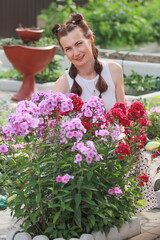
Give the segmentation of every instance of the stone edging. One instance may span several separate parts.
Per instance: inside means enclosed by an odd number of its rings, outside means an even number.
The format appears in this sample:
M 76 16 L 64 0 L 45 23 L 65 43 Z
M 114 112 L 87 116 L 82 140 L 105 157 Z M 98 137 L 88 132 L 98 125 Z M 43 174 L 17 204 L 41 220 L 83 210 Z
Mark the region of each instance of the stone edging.
M 107 234 L 99 232 L 92 232 L 92 234 L 83 234 L 79 237 L 81 238 L 72 238 L 69 240 L 121 240 L 128 239 L 135 236 L 140 234 L 141 232 L 140 220 L 136 217 L 132 217 L 131 220 L 128 221 L 120 228 L 115 227 L 110 229 L 109 233 Z M 9 231 L 6 237 L 6 240 L 28 240 L 32 240 L 32 238 L 29 234 L 25 232 L 21 232 L 14 229 L 10 230 L 12 231 Z M 33 240 L 49 240 L 49 238 L 44 235 L 39 235 L 35 237 L 34 236 Z M 53 240 L 66 240 L 63 238 L 56 238 Z

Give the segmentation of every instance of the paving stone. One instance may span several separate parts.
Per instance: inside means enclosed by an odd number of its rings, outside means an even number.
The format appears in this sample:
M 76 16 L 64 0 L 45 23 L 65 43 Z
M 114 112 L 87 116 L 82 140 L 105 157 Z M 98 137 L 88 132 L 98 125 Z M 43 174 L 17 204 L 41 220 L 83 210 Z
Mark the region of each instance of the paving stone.
M 37 235 L 37 236 L 32 239 L 35 240 L 49 240 L 49 238 L 47 236 L 43 235 Z
M 117 227 L 113 227 L 115 228 L 111 228 L 108 234 L 106 234 L 107 240 L 121 240 L 120 237 L 119 231 L 118 231 Z
M 107 239 L 105 233 L 101 233 L 100 231 L 98 232 L 92 232 L 92 233 L 94 240 L 106 240 Z
M 80 238 L 80 240 L 94 240 L 93 236 L 90 234 L 82 234 Z
M 158 227 L 156 227 L 149 230 L 147 232 L 156 234 L 157 235 L 160 237 L 160 226 Z
M 144 233 L 129 239 L 127 240 L 153 240 L 157 239 L 156 235 L 155 234 L 151 234 L 151 233 L 146 232 Z

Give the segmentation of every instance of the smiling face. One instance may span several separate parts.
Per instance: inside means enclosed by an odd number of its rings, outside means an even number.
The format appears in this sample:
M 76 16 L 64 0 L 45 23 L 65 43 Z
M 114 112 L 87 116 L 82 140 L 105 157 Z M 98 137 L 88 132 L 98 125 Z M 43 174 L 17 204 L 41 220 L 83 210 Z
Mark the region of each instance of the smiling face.
M 67 36 L 64 36 L 60 38 L 60 43 L 64 51 L 64 52 L 70 61 L 74 64 L 76 68 L 84 66 L 85 63 L 86 65 L 89 61 L 93 61 L 94 63 L 94 57 L 92 51 L 92 42 L 94 41 L 92 35 L 89 39 L 85 37 L 81 29 L 79 28 L 77 28 L 70 32 L 69 32 Z

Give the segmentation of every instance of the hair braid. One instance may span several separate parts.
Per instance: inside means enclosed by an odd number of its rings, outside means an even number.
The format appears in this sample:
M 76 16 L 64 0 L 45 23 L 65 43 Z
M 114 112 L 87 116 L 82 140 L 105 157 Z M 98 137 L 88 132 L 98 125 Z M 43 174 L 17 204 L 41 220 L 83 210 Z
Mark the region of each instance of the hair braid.
M 82 93 L 82 89 L 81 86 L 77 83 L 75 79 L 77 75 L 77 70 L 75 66 L 73 65 L 75 64 L 71 64 L 71 66 L 69 70 L 69 74 L 70 76 L 73 80 L 74 81 L 71 89 L 71 92 L 79 95 L 80 97 Z

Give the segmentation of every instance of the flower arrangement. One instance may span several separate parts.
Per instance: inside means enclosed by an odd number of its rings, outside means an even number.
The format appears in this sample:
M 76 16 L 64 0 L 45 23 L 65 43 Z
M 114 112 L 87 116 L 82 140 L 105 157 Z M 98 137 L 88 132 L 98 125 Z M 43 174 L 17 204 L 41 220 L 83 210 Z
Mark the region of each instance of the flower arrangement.
M 46 234 L 50 239 L 60 237 L 68 239 L 72 237 L 77 237 L 83 233 L 89 233 L 93 231 L 102 231 L 108 232 L 111 227 L 119 226 L 129 219 L 144 202 L 143 200 L 142 187 L 148 179 L 145 173 L 140 176 L 134 174 L 134 166 L 143 147 L 146 141 L 145 130 L 148 123 L 146 119 L 146 112 L 141 102 L 134 102 L 128 109 L 124 103 L 116 103 L 110 111 L 106 113 L 101 99 L 97 97 L 91 97 L 88 102 L 83 102 L 80 97 L 74 94 L 65 95 L 61 93 L 43 92 L 33 94 L 30 101 L 25 100 L 18 103 L 15 113 L 10 116 L 8 120 L 10 124 L 2 127 L 0 141 L 0 166 L 2 173 L 0 180 L 9 197 L 9 205 L 12 211 L 14 217 L 23 220 L 22 226 L 27 232 L 32 226 L 32 234 Z M 121 129 L 124 129 L 125 137 L 119 138 Z

